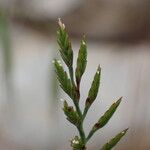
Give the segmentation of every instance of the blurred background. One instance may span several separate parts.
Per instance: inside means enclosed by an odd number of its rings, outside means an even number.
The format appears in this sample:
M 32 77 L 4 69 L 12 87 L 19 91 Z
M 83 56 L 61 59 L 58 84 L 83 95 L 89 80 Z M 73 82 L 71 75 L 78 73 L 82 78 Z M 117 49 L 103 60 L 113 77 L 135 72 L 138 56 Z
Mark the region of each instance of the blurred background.
M 78 50 L 81 37 L 84 33 L 88 42 L 88 63 L 86 72 L 83 78 L 81 86 L 82 96 L 81 105 L 83 106 L 88 91 L 94 74 L 98 64 L 102 66 L 102 78 L 100 91 L 97 100 L 91 108 L 88 114 L 84 126 L 87 133 L 92 126 L 103 113 L 113 102 L 121 96 L 123 96 L 123 100 L 118 110 L 107 126 L 97 133 L 94 136 L 88 145 L 89 150 L 97 150 L 112 137 L 121 130 L 128 127 L 130 128 L 129 132 L 115 148 L 115 150 L 150 150 L 150 95 L 150 41 L 150 0 L 92 0 L 34 0 L 0 0 L 0 150 L 70 150 L 70 139 L 77 133 L 76 129 L 66 120 L 62 110 L 62 103 L 59 98 L 65 98 L 70 100 L 58 87 L 52 63 L 53 58 L 58 57 L 58 46 L 56 42 L 57 18 L 60 16 L 65 23 L 68 31 L 73 43 L 73 47 L 76 57 Z

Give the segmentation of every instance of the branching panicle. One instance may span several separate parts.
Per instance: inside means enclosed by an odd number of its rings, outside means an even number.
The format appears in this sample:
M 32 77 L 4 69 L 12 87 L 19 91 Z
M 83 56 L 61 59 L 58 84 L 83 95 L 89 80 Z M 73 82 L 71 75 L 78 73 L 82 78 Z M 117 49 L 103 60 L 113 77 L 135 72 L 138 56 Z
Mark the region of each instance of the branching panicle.
M 64 101 L 63 111 L 66 116 L 67 120 L 74 125 L 75 125 L 79 133 L 79 136 L 75 136 L 75 137 L 71 142 L 71 146 L 73 150 L 86 150 L 86 145 L 89 140 L 94 134 L 95 132 L 105 126 L 109 121 L 117 109 L 121 101 L 122 97 L 117 101 L 110 106 L 110 107 L 98 121 L 93 127 L 87 136 L 86 135 L 83 127 L 83 123 L 87 113 L 90 107 L 97 97 L 100 85 L 101 73 L 101 69 L 99 65 L 96 72 L 85 102 L 85 105 L 83 113 L 82 112 L 80 108 L 79 102 L 80 96 L 80 84 L 81 80 L 86 68 L 87 62 L 87 47 L 86 43 L 85 38 L 82 39 L 80 44 L 80 48 L 78 54 L 76 68 L 74 72 L 73 67 L 73 52 L 70 40 L 65 28 L 65 25 L 61 22 L 60 18 L 58 22 L 59 28 L 57 32 L 57 41 L 60 48 L 60 53 L 61 57 L 68 68 L 69 75 L 66 71 L 65 72 L 59 60 L 54 60 L 54 65 L 58 80 L 60 84 L 60 86 L 68 96 L 72 99 L 74 106 L 69 106 L 67 102 L 68 101 Z M 103 146 L 101 150 L 111 150 L 119 141 L 126 133 L 128 129 L 124 130 L 118 134 L 116 136 Z M 75 75 L 75 80 L 74 78 Z

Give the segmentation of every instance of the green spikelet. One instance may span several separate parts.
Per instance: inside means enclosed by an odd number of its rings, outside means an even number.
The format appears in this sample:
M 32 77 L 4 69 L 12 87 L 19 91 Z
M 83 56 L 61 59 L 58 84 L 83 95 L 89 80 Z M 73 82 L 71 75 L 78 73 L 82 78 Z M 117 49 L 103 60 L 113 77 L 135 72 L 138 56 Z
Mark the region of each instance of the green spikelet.
M 78 86 L 80 83 L 81 78 L 83 74 L 85 71 L 87 63 L 87 48 L 85 40 L 81 40 L 79 52 L 78 51 L 77 65 L 75 74 L 76 76 L 76 82 Z
M 128 128 L 122 131 L 113 138 L 107 143 L 103 146 L 101 150 L 111 150 L 121 139 L 126 133 L 128 130 Z

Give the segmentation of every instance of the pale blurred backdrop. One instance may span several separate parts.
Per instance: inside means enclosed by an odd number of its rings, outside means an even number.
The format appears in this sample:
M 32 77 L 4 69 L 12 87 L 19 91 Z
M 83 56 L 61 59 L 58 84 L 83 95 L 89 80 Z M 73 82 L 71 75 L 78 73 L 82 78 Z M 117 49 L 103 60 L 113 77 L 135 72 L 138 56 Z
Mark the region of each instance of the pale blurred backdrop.
M 81 105 L 83 106 L 88 91 L 94 74 L 98 64 L 102 66 L 102 77 L 100 91 L 97 99 L 91 108 L 89 112 L 84 126 L 87 133 L 104 111 L 111 105 L 113 101 L 123 95 L 123 100 L 119 108 L 116 113 L 110 121 L 103 129 L 96 133 L 88 145 L 90 150 L 99 150 L 103 144 L 121 130 L 128 127 L 130 128 L 128 133 L 114 149 L 117 150 L 150 150 L 150 69 L 150 0 L 92 0 L 34 0 L 0 0 L 0 150 L 71 150 L 69 140 L 78 133 L 75 128 L 66 120 L 62 110 L 62 103 L 59 98 L 65 98 L 70 100 L 62 91 L 58 86 L 56 79 L 52 62 L 53 58 L 59 57 L 58 48 L 56 41 L 57 19 L 60 16 L 65 23 L 73 43 L 73 47 L 76 57 L 81 37 L 84 33 L 88 42 L 88 62 L 87 69 L 82 81 L 81 88 L 82 94 Z

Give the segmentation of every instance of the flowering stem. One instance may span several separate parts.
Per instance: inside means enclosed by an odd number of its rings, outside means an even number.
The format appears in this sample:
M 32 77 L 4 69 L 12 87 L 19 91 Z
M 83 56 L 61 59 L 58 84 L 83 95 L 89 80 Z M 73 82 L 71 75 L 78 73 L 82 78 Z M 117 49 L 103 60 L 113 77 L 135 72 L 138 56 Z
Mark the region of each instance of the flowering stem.
M 71 147 L 75 150 L 86 150 L 86 145 L 87 143 L 97 130 L 98 130 L 105 126 L 111 118 L 117 109 L 121 101 L 122 97 L 112 104 L 108 110 L 104 113 L 94 125 L 86 137 L 85 132 L 83 127 L 83 123 L 89 109 L 97 97 L 97 95 L 99 90 L 101 75 L 101 69 L 99 65 L 95 74 L 93 81 L 89 90 L 87 98 L 85 102 L 84 112 L 81 111 L 79 103 L 80 99 L 80 85 L 81 79 L 85 71 L 87 63 L 87 47 L 86 43 L 85 38 L 82 39 L 80 44 L 80 48 L 78 54 L 76 68 L 74 72 L 73 65 L 73 52 L 70 40 L 65 28 L 65 25 L 61 22 L 60 18 L 58 22 L 59 24 L 59 28 L 57 34 L 57 41 L 59 45 L 60 49 L 59 51 L 64 62 L 68 68 L 69 72 L 69 74 L 66 72 L 58 60 L 54 60 L 55 69 L 60 86 L 64 91 L 72 100 L 74 104 L 74 107 L 68 105 L 67 101 L 64 101 L 64 105 L 63 110 L 66 116 L 68 121 L 74 125 L 75 125 L 79 133 L 79 136 L 75 136 L 71 141 Z M 111 150 L 120 140 L 126 133 L 128 129 L 125 129 L 118 134 L 103 146 L 101 150 Z

